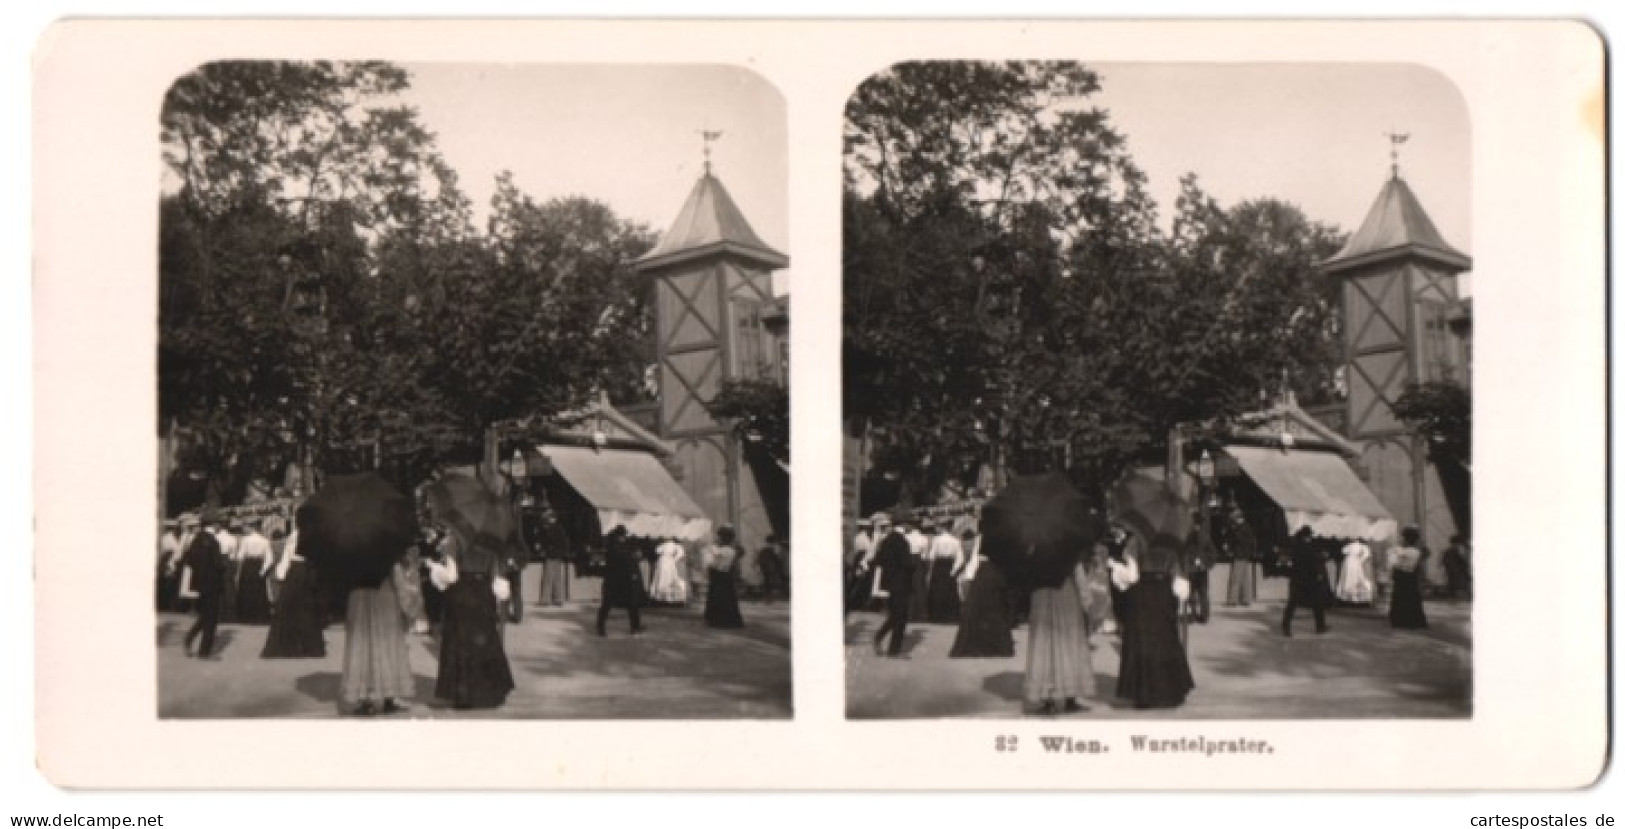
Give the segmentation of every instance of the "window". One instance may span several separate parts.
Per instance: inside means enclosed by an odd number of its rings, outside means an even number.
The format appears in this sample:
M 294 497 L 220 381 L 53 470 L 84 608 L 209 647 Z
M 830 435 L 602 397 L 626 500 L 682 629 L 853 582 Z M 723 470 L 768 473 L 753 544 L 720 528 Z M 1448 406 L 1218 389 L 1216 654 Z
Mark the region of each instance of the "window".
M 1418 303 L 1418 318 L 1421 330 L 1421 341 L 1418 345 L 1422 379 L 1431 382 L 1454 380 L 1458 369 L 1453 343 L 1454 338 L 1449 325 L 1449 307 L 1443 303 L 1425 300 Z

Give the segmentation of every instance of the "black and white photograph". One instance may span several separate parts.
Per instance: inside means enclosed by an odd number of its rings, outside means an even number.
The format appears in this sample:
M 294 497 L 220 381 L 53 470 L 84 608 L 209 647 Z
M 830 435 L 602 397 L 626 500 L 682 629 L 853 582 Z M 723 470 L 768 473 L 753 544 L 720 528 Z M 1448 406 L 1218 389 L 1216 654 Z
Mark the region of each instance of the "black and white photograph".
M 1383 820 L 1366 793 L 1393 792 L 1410 820 L 1452 825 L 1534 813 L 1475 793 L 1569 791 L 1567 814 L 1602 827 L 1611 724 L 1607 418 L 1607 42 L 1588 23 L 1532 20 L 314 19 L 71 19 L 49 26 L 33 49 L 28 221 L 27 326 L 33 419 L 11 467 L 30 488 L 9 504 L 25 521 L 4 608 L 17 656 L 19 813 L 120 820 L 147 806 L 159 826 L 364 814 L 409 825 L 467 823 L 514 793 L 681 792 L 686 802 L 649 806 L 650 819 L 714 822 L 734 792 L 840 793 L 832 818 L 920 819 L 914 803 L 849 808 L 877 793 L 954 793 L 970 823 L 1011 819 L 1009 793 L 1051 794 L 1030 805 L 1111 822 L 1179 791 L 1169 819 L 1249 827 L 1303 812 L 1251 808 L 1246 792 L 1326 792 L 1331 823 Z M 1125 793 L 1098 811 L 1071 794 Z
M 266 60 L 210 62 L 175 80 L 162 101 L 158 345 L 159 507 L 154 586 L 156 613 L 158 716 L 177 719 L 273 718 L 780 719 L 791 716 L 787 142 L 784 104 L 775 88 L 748 70 L 726 66 L 429 64 Z
M 1455 85 L 1434 70 L 1411 64 L 1164 64 L 942 61 L 898 64 L 864 81 L 845 106 L 843 215 L 844 591 L 847 715 L 854 719 L 980 717 L 1453 720 L 1473 717 L 1473 663 L 1471 138 L 1466 106 Z

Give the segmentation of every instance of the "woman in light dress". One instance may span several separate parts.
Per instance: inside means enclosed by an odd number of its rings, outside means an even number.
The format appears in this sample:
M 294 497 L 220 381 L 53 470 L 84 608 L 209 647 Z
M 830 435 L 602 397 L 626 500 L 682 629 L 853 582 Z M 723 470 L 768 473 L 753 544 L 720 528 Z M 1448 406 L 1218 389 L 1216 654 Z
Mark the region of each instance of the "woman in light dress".
M 1361 539 L 1355 539 L 1343 547 L 1343 557 L 1336 592 L 1337 597 L 1340 601 L 1351 604 L 1370 604 L 1374 597 L 1374 587 L 1370 574 L 1372 553 L 1370 549 Z
M 1023 685 L 1023 710 L 1030 714 L 1072 713 L 1085 710 L 1080 699 L 1093 696 L 1096 690 L 1088 632 L 1089 627 L 1083 600 L 1088 584 L 1088 576 L 1080 562 L 1059 586 L 1033 588 L 1031 595 L 1029 622 L 1029 645 Z
M 688 583 L 682 575 L 687 557 L 685 549 L 674 539 L 668 538 L 655 549 L 656 563 L 650 590 L 651 597 L 654 601 L 667 604 L 686 604 L 689 597 Z
M 402 600 L 411 595 L 403 583 L 407 575 L 399 563 L 380 584 L 355 586 L 350 590 L 346 606 L 344 655 L 340 686 L 340 698 L 346 710 L 363 716 L 403 711 L 414 694 L 415 682 L 409 665 L 406 638 L 412 611 Z

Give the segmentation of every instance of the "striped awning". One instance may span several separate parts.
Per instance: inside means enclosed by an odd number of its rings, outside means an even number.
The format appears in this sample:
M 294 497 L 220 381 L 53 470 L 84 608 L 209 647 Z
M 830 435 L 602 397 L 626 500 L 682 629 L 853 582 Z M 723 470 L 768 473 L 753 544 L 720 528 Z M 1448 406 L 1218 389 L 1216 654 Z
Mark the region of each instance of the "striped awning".
M 1317 536 L 1349 539 L 1358 538 L 1374 542 L 1387 541 L 1395 536 L 1398 523 L 1340 455 L 1330 452 L 1308 451 L 1284 451 L 1278 448 L 1232 445 L 1223 450 L 1237 460 L 1243 472 L 1284 510 L 1289 532 L 1308 526 Z
M 700 541 L 710 537 L 712 522 L 654 456 L 644 452 L 559 445 L 547 445 L 538 448 L 555 469 L 598 513 L 602 532 L 607 533 L 622 526 L 633 536 Z

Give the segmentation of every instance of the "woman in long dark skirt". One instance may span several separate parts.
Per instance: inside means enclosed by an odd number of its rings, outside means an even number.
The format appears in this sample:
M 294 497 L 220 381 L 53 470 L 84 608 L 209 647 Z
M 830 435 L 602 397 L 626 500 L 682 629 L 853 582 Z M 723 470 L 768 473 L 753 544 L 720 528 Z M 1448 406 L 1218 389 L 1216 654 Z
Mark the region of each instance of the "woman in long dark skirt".
M 326 656 L 324 633 L 326 610 L 312 572 L 303 558 L 297 555 L 297 535 L 291 537 L 275 567 L 280 582 L 275 610 L 261 658 L 321 658 Z
M 1178 591 L 1183 580 L 1180 551 L 1171 548 L 1172 541 L 1148 545 L 1130 544 L 1122 564 L 1111 562 L 1114 580 L 1127 588 L 1126 605 L 1129 618 L 1123 633 L 1120 668 L 1116 692 L 1118 697 L 1131 700 L 1139 709 L 1176 707 L 1183 704 L 1194 683 L 1179 630 L 1179 608 L 1184 598 Z
M 449 582 L 444 591 L 439 666 L 435 695 L 460 709 L 494 708 L 503 704 L 515 685 L 502 642 L 497 593 L 513 588 L 500 581 L 500 558 L 492 545 L 463 539 L 460 532 L 454 530 L 447 534 L 442 550 L 446 564 L 442 565 L 449 575 L 441 580 Z
M 956 559 L 964 555 L 956 540 L 949 536 L 954 548 L 961 550 L 958 556 L 952 557 L 929 554 L 927 585 L 928 595 L 927 600 L 929 621 L 940 624 L 946 623 L 955 624 L 960 621 L 962 611 L 954 565 Z
M 1115 579 L 1108 579 L 1108 586 L 1112 619 L 1119 637 L 1123 637 L 1131 619 L 1127 588 L 1119 585 Z M 1110 532 L 1102 544 L 1106 551 L 1106 560 L 1120 566 L 1125 565 L 1129 547 L 1131 543 L 1131 537 L 1123 527 L 1113 524 Z
M 950 652 L 950 658 L 1012 657 L 1015 653 L 1012 632 L 1014 620 L 1009 593 L 1010 587 L 1002 569 L 980 554 L 972 565 L 975 569 L 963 608 L 959 628 Z
M 419 558 L 419 586 L 423 600 L 424 616 L 432 628 L 441 624 L 443 620 L 444 599 L 441 587 L 434 584 L 433 577 L 435 567 L 445 564 L 441 552 L 444 545 L 444 533 L 430 530 L 420 538 L 420 549 L 426 552 Z
M 266 575 L 272 565 L 271 557 L 272 545 L 260 532 L 257 524 L 252 525 L 239 542 L 239 555 L 237 564 L 238 580 L 235 586 L 237 592 L 236 609 L 238 623 L 260 625 L 267 624 L 271 618 L 271 605 Z
M 730 526 L 724 525 L 717 529 L 715 543 L 705 549 L 703 555 L 707 570 L 708 582 L 704 617 L 707 627 L 731 629 L 743 628 L 744 624 L 739 607 L 736 583 L 740 554 L 734 543 L 734 531 Z
M 239 621 L 238 612 L 239 585 L 241 572 L 240 562 L 234 557 L 223 556 L 222 565 L 224 577 L 220 601 L 220 617 L 222 622 L 235 623 Z
M 1424 553 L 1420 545 L 1420 533 L 1417 527 L 1411 526 L 1402 531 L 1402 544 L 1389 553 L 1392 589 L 1389 615 L 1391 627 L 1399 629 L 1425 629 L 1429 627 L 1422 601 L 1421 571 Z
M 915 564 L 910 594 L 909 615 L 909 622 L 930 622 L 930 561 L 927 557 L 929 546 L 929 535 L 923 532 L 921 528 L 910 527 L 906 532 Z M 924 531 L 934 529 L 928 520 L 922 523 Z

